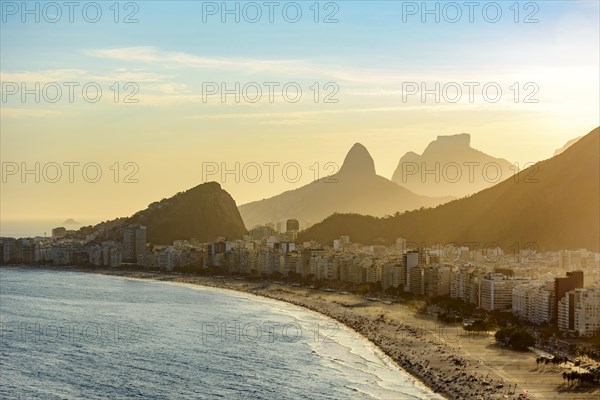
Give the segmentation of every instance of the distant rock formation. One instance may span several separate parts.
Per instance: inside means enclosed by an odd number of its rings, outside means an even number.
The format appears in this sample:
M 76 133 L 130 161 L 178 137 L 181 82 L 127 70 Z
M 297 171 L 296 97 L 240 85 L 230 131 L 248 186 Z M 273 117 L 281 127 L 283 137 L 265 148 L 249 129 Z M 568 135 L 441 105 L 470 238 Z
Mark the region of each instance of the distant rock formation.
M 468 133 L 447 136 L 438 136 L 436 140 L 430 143 L 421 155 L 409 151 L 401 158 L 391 180 L 399 184 L 418 194 L 435 197 L 444 196 L 463 197 L 484 189 L 513 176 L 515 172 L 507 160 L 493 157 L 471 147 Z

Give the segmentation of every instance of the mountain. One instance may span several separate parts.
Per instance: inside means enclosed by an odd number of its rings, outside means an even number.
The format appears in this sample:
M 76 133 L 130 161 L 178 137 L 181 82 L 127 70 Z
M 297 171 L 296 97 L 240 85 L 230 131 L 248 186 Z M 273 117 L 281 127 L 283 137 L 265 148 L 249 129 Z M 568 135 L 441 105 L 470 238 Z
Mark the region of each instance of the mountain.
M 438 136 L 436 140 L 430 143 L 421 155 L 411 152 L 407 153 L 401 158 L 391 180 L 416 193 L 427 196 L 446 196 L 463 197 L 491 186 L 506 179 L 514 174 L 511 164 L 505 159 L 493 157 L 471 147 L 470 142 L 471 138 L 469 134 L 465 133 L 457 135 Z
M 302 224 L 316 223 L 334 212 L 353 212 L 378 216 L 382 216 L 420 207 L 429 207 L 451 200 L 451 198 L 431 198 L 424 196 L 420 196 L 376 174 L 373 160 L 366 148 L 362 144 L 356 143 L 347 154 L 340 170 L 335 174 L 315 181 L 298 189 L 288 191 L 274 197 L 246 204 L 239 207 L 242 216 L 247 226 L 251 227 L 273 221 L 278 221 L 290 218 L 298 219 Z
M 582 136 L 575 138 L 568 141 L 562 148 L 558 149 L 554 152 L 554 156 L 561 154 L 563 152 L 572 145 L 582 138 Z
M 139 211 L 129 218 L 121 218 L 99 224 L 95 227 L 84 227 L 81 231 L 86 234 L 102 228 L 106 232 L 101 236 L 118 240 L 119 232 L 122 228 L 131 224 L 139 224 L 147 226 L 147 241 L 156 244 L 171 244 L 176 240 L 187 240 L 193 237 L 203 242 L 213 240 L 222 235 L 229 239 L 240 238 L 247 232 L 235 202 L 232 197 L 215 182 L 209 182 L 197 186 L 184 192 L 180 192 L 173 197 L 152 203 L 144 210 Z
M 336 214 L 300 233 L 299 241 L 315 240 L 324 243 L 348 234 L 352 241 L 362 243 L 392 243 L 398 236 L 417 243 L 423 242 L 429 245 L 439 244 L 476 242 L 483 246 L 487 243 L 496 242 L 504 248 L 515 248 L 514 244 L 518 243 L 521 249 L 528 246 L 542 250 L 553 250 L 585 247 L 590 250 L 600 251 L 600 195 L 599 191 L 600 173 L 600 128 L 596 128 L 562 153 L 547 160 L 539 162 L 511 178 L 471 196 L 444 204 L 432 209 L 414 211 L 387 218 L 376 218 L 368 216 Z

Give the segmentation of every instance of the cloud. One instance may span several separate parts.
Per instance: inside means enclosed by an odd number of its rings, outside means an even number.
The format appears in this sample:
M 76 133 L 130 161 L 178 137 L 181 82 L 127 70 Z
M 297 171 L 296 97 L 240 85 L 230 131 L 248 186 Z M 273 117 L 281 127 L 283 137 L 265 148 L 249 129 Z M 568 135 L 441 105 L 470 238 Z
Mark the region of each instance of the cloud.
M 175 67 L 210 69 L 236 71 L 242 71 L 248 74 L 254 74 L 262 72 L 267 72 L 287 74 L 302 74 L 317 71 L 319 66 L 313 65 L 301 60 L 273 60 L 221 58 L 202 57 L 188 53 L 180 52 L 166 52 L 150 46 L 140 46 L 136 47 L 129 47 L 105 49 L 93 49 L 83 51 L 87 55 L 100 58 L 129 62 L 140 62 Z
M 76 82 L 82 84 L 89 82 L 119 82 L 123 83 L 128 82 L 134 82 L 138 83 L 147 82 L 159 82 L 167 78 L 167 77 L 153 73 L 136 70 L 130 70 L 123 68 L 118 68 L 103 74 L 98 72 L 93 72 L 81 69 L 56 69 L 36 71 L 0 71 L 0 80 L 3 82 L 31 83 L 30 84 L 38 83 L 43 84 L 53 82 Z
M 340 64 L 324 64 L 302 59 L 272 59 L 204 57 L 184 52 L 169 52 L 150 46 L 140 46 L 103 49 L 88 49 L 83 52 L 89 56 L 123 62 L 142 63 L 165 68 L 175 68 L 211 70 L 225 74 L 229 72 L 239 76 L 266 75 L 265 80 L 280 81 L 284 78 L 292 80 L 329 81 L 343 85 L 343 89 L 386 90 L 400 89 L 404 82 L 440 82 L 444 84 L 450 82 L 479 82 L 483 84 L 490 82 L 497 82 L 508 86 L 517 81 L 532 81 L 542 73 L 554 76 L 561 76 L 571 71 L 568 67 L 561 68 L 533 66 L 516 66 L 499 70 L 492 65 L 477 69 L 482 72 L 475 73 L 468 69 L 457 69 L 456 66 L 440 64 L 417 68 L 405 68 L 359 67 Z
M 439 110 L 439 105 L 433 106 L 424 105 L 410 106 L 404 106 L 379 107 L 363 108 L 355 108 L 324 110 L 298 111 L 292 112 L 269 112 L 237 113 L 208 114 L 188 116 L 187 119 L 204 120 L 217 120 L 240 119 L 255 119 L 264 120 L 264 124 L 294 124 L 316 120 L 324 116 L 362 113 L 385 112 L 401 112 L 434 109 Z

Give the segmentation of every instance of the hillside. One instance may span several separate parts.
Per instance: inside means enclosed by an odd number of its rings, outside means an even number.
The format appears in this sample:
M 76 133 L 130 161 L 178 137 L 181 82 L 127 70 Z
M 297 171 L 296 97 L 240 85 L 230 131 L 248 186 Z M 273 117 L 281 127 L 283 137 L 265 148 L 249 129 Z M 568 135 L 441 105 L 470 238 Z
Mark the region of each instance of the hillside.
M 104 232 L 101 237 L 120 241 L 120 229 L 131 224 L 139 224 L 147 226 L 147 241 L 156 244 L 171 244 L 176 240 L 195 238 L 201 241 L 210 241 L 222 236 L 232 239 L 241 238 L 246 231 L 243 221 L 232 197 L 215 182 L 209 182 L 197 186 L 184 192 L 180 192 L 173 197 L 152 203 L 144 210 L 139 211 L 129 218 L 120 218 L 112 221 L 104 222 L 93 227 L 82 228 L 81 233 L 89 234 L 102 228 Z
M 365 243 L 391 243 L 398 237 L 404 237 L 410 241 L 434 244 L 477 242 L 481 244 L 495 242 L 506 248 L 518 242 L 521 248 L 527 243 L 534 242 L 541 251 L 583 247 L 596 251 L 600 250 L 600 206 L 599 183 L 600 153 L 599 128 L 596 128 L 559 155 L 543 161 L 492 187 L 465 198 L 441 205 L 435 208 L 404 213 L 390 218 L 378 218 L 356 215 L 334 215 L 300 234 L 299 240 L 315 240 L 325 243 L 344 235 L 350 235 L 351 241 Z

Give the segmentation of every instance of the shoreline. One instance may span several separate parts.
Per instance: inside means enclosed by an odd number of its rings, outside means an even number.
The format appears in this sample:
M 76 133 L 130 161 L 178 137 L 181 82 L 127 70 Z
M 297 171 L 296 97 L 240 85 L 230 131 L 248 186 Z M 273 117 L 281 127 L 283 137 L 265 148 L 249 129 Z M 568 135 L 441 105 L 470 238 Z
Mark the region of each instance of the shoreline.
M 455 324 L 447 324 L 436 321 L 434 317 L 419 314 L 406 304 L 386 304 L 366 300 L 360 296 L 273 283 L 267 284 L 236 279 L 134 270 L 88 269 L 69 267 L 37 266 L 11 266 L 15 268 L 82 272 L 136 279 L 191 285 L 234 291 L 288 303 L 307 309 L 339 322 L 364 338 L 391 360 L 396 367 L 410 375 L 416 386 L 448 399 L 555 399 L 580 400 L 596 398 L 600 393 L 600 388 L 568 388 L 563 381 L 562 372 L 570 370 L 570 367 L 538 367 L 535 361 L 536 355 L 530 352 L 521 353 L 498 347 L 490 334 L 469 334 Z
M 166 284 L 171 284 L 188 288 L 195 288 L 200 287 L 204 289 L 222 291 L 227 292 L 229 295 L 232 292 L 245 295 L 259 299 L 283 303 L 297 307 L 304 311 L 317 314 L 319 317 L 327 319 L 334 323 L 339 323 L 345 329 L 359 336 L 370 346 L 377 356 L 383 358 L 384 364 L 391 364 L 392 368 L 396 371 L 406 375 L 406 378 L 412 382 L 413 386 L 427 393 L 428 400 L 432 394 L 437 394 L 440 398 L 444 398 L 440 393 L 436 393 L 428 386 L 414 375 L 398 365 L 399 364 L 381 348 L 366 337 L 360 332 L 347 325 L 333 317 L 298 304 L 257 293 L 250 291 L 240 290 L 236 288 L 198 283 L 192 283 L 175 280 L 159 280 L 152 278 L 143 278 L 100 273 L 100 275 L 104 275 L 115 276 L 138 281 L 151 281 Z

